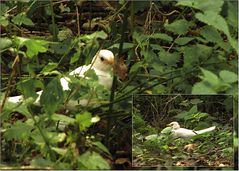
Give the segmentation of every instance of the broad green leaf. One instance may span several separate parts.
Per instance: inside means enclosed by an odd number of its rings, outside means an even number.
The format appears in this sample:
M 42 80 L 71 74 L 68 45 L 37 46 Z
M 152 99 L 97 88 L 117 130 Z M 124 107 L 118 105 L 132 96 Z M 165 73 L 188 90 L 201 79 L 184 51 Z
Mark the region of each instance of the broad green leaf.
M 31 134 L 31 129 L 32 131 L 33 127 L 26 124 L 18 120 L 17 122 L 12 125 L 11 126 L 10 128 L 6 129 L 6 131 L 3 135 L 6 140 L 28 140 Z
M 211 42 L 218 43 L 222 42 L 223 40 L 220 34 L 215 27 L 207 25 L 208 26 L 203 27 L 203 29 L 200 34 L 207 40 Z
M 49 72 L 53 70 L 58 67 L 58 64 L 53 62 L 49 62 L 46 66 L 45 65 L 41 72 L 42 74 L 46 72 Z
M 61 84 L 59 80 L 59 78 L 54 78 L 54 79 L 50 81 L 50 82 L 43 91 L 42 96 L 41 94 L 40 102 L 43 107 L 48 114 L 53 114 L 63 102 L 64 100 L 64 96 Z
M 201 70 L 203 74 L 203 76 L 201 76 L 201 79 L 206 82 L 207 82 L 211 85 L 213 86 L 217 86 L 219 83 L 219 79 L 217 75 L 210 71 L 205 69 L 201 68 Z
M 106 145 L 104 145 L 99 141 L 95 141 L 97 142 L 93 142 L 92 144 L 97 147 L 104 152 L 110 155 L 111 155 L 109 151 L 105 146 Z
M 59 121 L 63 121 L 69 124 L 76 122 L 76 119 L 70 117 L 65 115 L 59 114 L 54 114 L 56 113 L 52 114 L 52 120 Z
M 167 134 L 171 133 L 172 129 L 171 127 L 167 127 L 165 128 L 160 132 L 163 134 Z
M 172 53 L 164 51 L 160 51 L 159 53 L 159 57 L 161 61 L 169 66 L 176 66 L 177 62 L 179 61 L 180 57 L 179 53 L 176 52 Z
M 85 35 L 79 38 L 83 40 L 88 40 L 92 41 L 94 39 L 98 39 L 98 38 L 102 39 L 106 39 L 108 36 L 104 31 L 97 31 L 93 33 L 88 35 Z
M 197 105 L 195 105 L 192 107 L 191 108 L 188 112 L 188 114 L 193 114 L 198 112 L 198 108 Z
M 20 48 L 24 46 L 28 47 L 27 48 L 27 53 L 26 51 L 27 57 L 31 58 L 38 55 L 39 52 L 45 52 L 49 49 L 47 48 L 48 44 L 50 43 L 44 40 L 38 40 L 32 39 L 21 37 L 14 37 L 14 40 L 15 42 L 19 47 Z
M 17 86 L 17 89 L 20 90 L 24 97 L 26 99 L 30 97 L 33 97 L 33 99 L 36 99 L 38 96 L 35 90 L 37 89 L 35 88 L 43 88 L 43 85 L 41 81 L 33 78 L 29 78 L 31 79 L 22 80 Z
M 164 40 L 170 42 L 174 41 L 172 40 L 174 39 L 170 36 L 166 34 L 162 33 L 155 33 L 149 36 L 151 39 L 159 39 Z
M 195 38 L 189 37 L 179 37 L 181 38 L 177 38 L 175 41 L 176 44 L 180 45 L 184 45 L 188 43 L 194 39 Z
M 8 48 L 11 47 L 12 43 L 12 40 L 6 37 L 2 37 L 4 38 L 0 38 L 0 50 L 3 50 Z
M 79 124 L 80 131 L 84 131 L 84 130 L 92 125 L 91 118 L 92 120 L 92 116 L 91 113 L 87 112 L 86 112 L 82 114 L 77 114 L 76 117 L 76 119 Z
M 224 2 L 223 0 L 198 0 L 200 1 L 196 0 L 178 0 L 177 6 L 179 5 L 186 6 L 198 9 L 204 11 L 212 11 L 216 13 L 219 13 L 221 10 L 221 8 Z
M 145 137 L 146 140 L 153 141 L 157 140 L 159 137 L 159 135 L 157 134 L 151 134 L 153 135 L 149 135 Z
M 220 15 L 212 11 L 206 11 L 204 14 L 200 13 L 198 13 L 194 16 L 200 21 L 212 26 L 221 31 L 225 33 L 232 47 L 237 51 L 238 51 L 237 45 L 237 41 L 233 38 L 231 37 L 228 26 L 224 18 Z
M 80 57 L 81 53 L 81 51 L 79 48 L 78 51 L 75 53 L 74 54 L 71 58 L 70 63 L 71 64 L 72 64 L 78 61 Z
M 0 16 L 0 25 L 3 25 L 1 26 L 6 27 L 9 23 L 9 22 L 6 17 L 2 16 Z
M 69 150 L 65 148 L 51 147 L 52 150 L 59 154 L 63 156 L 66 155 L 67 151 Z
M 54 144 L 56 143 L 63 142 L 66 138 L 66 134 L 64 133 L 54 132 L 50 132 L 43 128 L 42 129 L 42 130 L 44 134 L 44 135 L 49 141 L 49 142 Z M 45 141 L 38 129 L 37 129 L 33 131 L 31 135 L 31 136 L 36 144 L 45 144 Z
M 29 26 L 33 26 L 34 24 L 31 19 L 27 17 L 25 12 L 23 12 L 19 14 L 18 15 L 13 17 L 12 20 L 13 23 L 20 26 L 23 24 Z
M 179 19 L 181 20 L 177 20 L 172 23 L 168 24 L 165 24 L 165 26 L 166 30 L 167 30 L 176 34 L 183 35 L 181 34 L 186 34 L 189 28 L 193 26 L 192 22 L 190 22 L 184 19 Z
M 228 7 L 228 14 L 227 18 L 228 24 L 232 26 L 233 28 L 237 29 L 238 27 L 238 2 L 236 1 L 227 1 Z
M 222 80 L 227 83 L 233 83 L 238 81 L 238 75 L 235 73 L 227 70 L 224 70 L 220 71 L 219 75 Z
M 110 166 L 108 162 L 102 157 L 98 154 L 99 153 L 93 152 L 88 151 L 78 157 L 77 159 L 78 165 L 78 169 L 83 170 L 102 170 L 104 169 L 109 170 L 110 168 Z
M 211 88 L 212 87 L 203 82 L 197 82 L 199 83 L 195 83 L 192 88 L 192 94 L 216 94 L 216 91 Z

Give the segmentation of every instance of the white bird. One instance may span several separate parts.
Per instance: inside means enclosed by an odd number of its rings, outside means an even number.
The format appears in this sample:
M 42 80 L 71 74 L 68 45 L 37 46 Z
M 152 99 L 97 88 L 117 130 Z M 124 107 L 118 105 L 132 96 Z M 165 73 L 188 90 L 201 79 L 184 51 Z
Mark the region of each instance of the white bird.
M 172 135 L 177 138 L 177 137 L 186 138 L 190 138 L 196 135 L 201 134 L 215 130 L 216 127 L 214 126 L 201 130 L 196 131 L 184 128 L 180 128 L 180 126 L 178 122 L 172 122 L 169 124 L 167 125 L 170 126 L 172 129 Z
M 98 77 L 98 83 L 108 90 L 111 88 L 113 79 L 112 75 L 113 75 L 112 71 L 115 66 L 115 60 L 114 55 L 111 51 L 107 50 L 103 49 L 105 50 L 100 50 L 94 57 L 92 60 L 91 64 L 82 66 L 77 68 L 71 72 L 70 72 L 69 76 L 70 75 L 81 77 L 82 77 L 86 79 L 88 78 L 84 75 L 89 69 L 93 69 Z M 89 103 L 87 99 L 84 99 L 79 101 L 70 100 L 68 105 L 70 105 L 67 107 L 71 108 L 77 105 L 82 105 L 84 106 Z M 69 86 L 70 80 L 70 78 L 66 77 L 62 77 L 60 80 L 62 88 L 65 91 L 70 90 Z M 6 102 L 19 103 L 23 101 L 23 96 L 22 95 L 18 96 L 9 97 Z M 37 92 L 38 96 L 34 103 L 36 105 L 40 105 L 40 97 L 43 91 L 42 90 Z M 122 71 L 116 71 L 115 73 L 121 72 L 119 73 L 122 73 L 118 76 L 123 78 L 121 79 L 125 79 L 122 77 L 125 77 L 127 70 L 122 69 Z

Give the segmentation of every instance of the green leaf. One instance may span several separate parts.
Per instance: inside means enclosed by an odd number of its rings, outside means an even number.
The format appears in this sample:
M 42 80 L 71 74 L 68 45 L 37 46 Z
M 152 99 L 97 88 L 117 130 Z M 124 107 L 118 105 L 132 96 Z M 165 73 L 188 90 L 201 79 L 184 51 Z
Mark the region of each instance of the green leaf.
M 203 29 L 200 34 L 207 40 L 211 42 L 218 43 L 222 42 L 223 40 L 220 34 L 215 27 L 207 25 L 208 26 L 203 27 Z
M 201 68 L 201 70 L 203 74 L 204 75 L 200 78 L 204 81 L 207 82 L 211 85 L 213 86 L 217 86 L 219 83 L 219 79 L 217 75 L 208 70 Z
M 54 78 L 46 87 L 43 91 L 42 96 L 41 94 L 40 102 L 44 109 L 48 114 L 53 114 L 63 102 L 64 100 L 64 96 L 61 84 L 59 80 L 59 78 Z
M 97 31 L 91 34 L 85 35 L 79 38 L 83 40 L 88 40 L 92 41 L 94 39 L 99 39 L 97 38 L 104 39 L 105 39 L 109 36 L 103 31 Z
M 38 55 L 39 52 L 45 52 L 49 49 L 46 46 L 50 43 L 44 40 L 39 40 L 31 39 L 20 37 L 15 37 L 14 40 L 16 44 L 20 47 L 26 46 L 27 48 L 27 53 L 26 51 L 27 57 L 31 58 Z
M 0 25 L 4 27 L 6 27 L 9 23 L 6 17 L 2 16 L 0 16 Z M 2 5 L 2 4 L 1 3 L 1 5 Z
M 127 43 L 123 43 L 123 49 L 130 49 L 134 47 L 135 45 L 133 43 L 129 43 L 125 42 Z M 119 43 L 115 43 L 117 44 L 114 44 L 107 49 L 110 49 L 117 48 L 118 50 L 119 46 Z
M 219 13 L 221 10 L 221 8 L 224 2 L 223 0 L 212 0 L 214 1 L 208 0 L 199 0 L 201 1 L 195 0 L 178 0 L 178 3 L 175 5 L 180 6 L 178 5 L 186 6 L 198 9 L 204 11 L 208 11 L 208 10 L 212 11 L 216 13 Z
M 187 33 L 188 29 L 194 25 L 190 22 L 184 19 L 179 19 L 181 20 L 177 20 L 170 24 L 165 24 L 165 26 L 166 30 L 167 30 L 176 34 L 182 35 Z
M 159 39 L 164 40 L 170 42 L 172 42 L 173 38 L 170 36 L 166 34 L 162 33 L 155 33 L 149 36 L 151 39 Z
M 18 120 L 17 122 L 12 125 L 11 126 L 10 128 L 6 129 L 6 131 L 3 136 L 5 136 L 3 137 L 7 139 L 5 140 L 25 140 L 29 139 L 30 135 L 31 135 L 31 131 L 33 128 L 33 127 L 26 124 Z
M 80 131 L 84 131 L 84 130 L 92 125 L 91 118 L 92 120 L 92 116 L 91 113 L 87 112 L 86 112 L 82 114 L 77 114 L 76 117 L 77 122 L 79 123 L 79 127 Z
M 30 19 L 27 17 L 25 12 L 23 12 L 19 14 L 18 15 L 13 17 L 12 20 L 13 23 L 20 26 L 23 24 L 29 26 L 34 26 L 34 24 L 31 19 Z
M 109 170 L 110 168 L 110 166 L 108 162 L 102 157 L 98 154 L 99 153 L 93 152 L 88 151 L 86 152 L 77 158 L 78 165 L 78 169 L 83 170 L 100 170 L 104 169 Z
M 10 47 L 11 47 L 12 43 L 12 40 L 6 37 L 2 37 L 4 38 L 0 38 L 0 49 L 1 51 Z
M 212 26 L 221 31 L 225 33 L 229 41 L 229 42 L 233 48 L 237 51 L 238 51 L 237 45 L 237 41 L 233 38 L 231 36 L 229 30 L 229 28 L 224 18 L 220 15 L 212 11 L 207 11 L 203 14 L 201 13 L 197 13 L 195 16 L 198 20 Z
M 235 73 L 227 70 L 224 70 L 220 71 L 219 75 L 222 80 L 227 83 L 233 83 L 238 81 L 238 75 Z
M 78 61 L 79 57 L 80 59 L 81 52 L 80 47 L 76 53 L 73 53 L 75 54 L 71 57 L 70 64 L 72 64 Z
M 104 152 L 110 155 L 111 155 L 109 151 L 105 146 L 106 145 L 104 145 L 99 141 L 95 141 L 97 142 L 93 142 L 92 144 L 97 147 Z
M 66 134 L 64 133 L 54 132 L 50 132 L 45 129 L 41 128 L 43 129 L 44 136 L 46 136 L 46 137 L 50 142 L 50 143 L 54 144 L 56 143 L 63 142 L 66 138 Z M 31 135 L 31 136 L 35 143 L 40 145 L 41 144 L 45 144 L 45 141 L 38 129 L 37 129 L 33 131 Z
M 211 88 L 212 87 L 207 84 L 203 82 L 197 82 L 199 83 L 195 83 L 192 88 L 192 94 L 216 94 L 216 91 Z
M 26 99 L 30 97 L 33 97 L 33 99 L 36 99 L 38 96 L 35 90 L 37 89 L 35 88 L 43 88 L 43 85 L 41 81 L 34 78 L 30 78 L 30 79 L 23 80 L 17 85 L 17 89 L 20 90 L 24 97 Z
M 238 25 L 238 2 L 236 1 L 227 1 L 228 7 L 228 13 L 227 20 L 229 25 L 230 25 L 235 29 L 237 29 Z
M 175 41 L 176 44 L 180 45 L 184 45 L 188 43 L 194 39 L 195 38 L 189 37 L 179 37 L 181 38 L 177 38 Z
M 43 75 L 46 71 L 47 73 L 53 70 L 58 67 L 58 63 L 50 62 L 45 66 L 44 67 L 41 72 Z
M 31 166 L 36 166 L 45 167 L 43 166 L 48 167 L 52 165 L 54 163 L 49 160 L 47 160 L 43 158 L 38 156 L 38 157 L 33 158 L 30 163 Z
M 52 114 L 52 120 L 59 121 L 63 121 L 67 123 L 67 124 L 71 124 L 77 121 L 76 120 L 76 119 L 70 117 L 65 115 L 59 114 L 54 114 L 56 113 Z
M 159 57 L 161 61 L 169 66 L 176 66 L 177 62 L 179 61 L 180 57 L 179 53 L 176 52 L 172 53 L 164 51 L 160 51 L 159 53 Z
M 163 134 L 167 134 L 171 133 L 172 129 L 171 127 L 167 127 L 165 128 L 160 132 Z

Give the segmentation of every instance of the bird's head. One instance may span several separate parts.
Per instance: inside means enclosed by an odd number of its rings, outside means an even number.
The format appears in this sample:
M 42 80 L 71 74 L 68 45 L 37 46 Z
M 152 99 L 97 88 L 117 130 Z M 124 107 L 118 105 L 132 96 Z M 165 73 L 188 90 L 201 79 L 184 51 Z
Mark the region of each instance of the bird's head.
M 170 124 L 166 125 L 172 127 L 172 129 L 179 129 L 180 127 L 179 123 L 174 121 L 175 122 L 168 123 Z
M 113 69 L 115 74 L 122 80 L 124 80 L 126 78 L 127 72 L 127 67 L 124 62 L 122 58 L 117 61 L 115 59 L 114 55 L 111 51 L 104 49 L 102 50 L 100 50 L 95 56 L 92 61 L 93 65 L 93 67 L 104 72 L 109 72 Z
M 107 50 L 103 49 L 105 50 L 100 50 L 95 56 L 92 61 L 93 65 L 93 67 L 99 70 L 106 72 L 108 72 L 113 69 L 113 68 L 115 61 L 114 55 L 111 51 Z

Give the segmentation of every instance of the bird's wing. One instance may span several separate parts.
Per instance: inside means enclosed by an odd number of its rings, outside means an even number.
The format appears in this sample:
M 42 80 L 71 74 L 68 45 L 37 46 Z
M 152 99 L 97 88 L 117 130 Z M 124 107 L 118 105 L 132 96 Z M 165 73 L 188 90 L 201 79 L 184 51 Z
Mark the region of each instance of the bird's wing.
M 188 129 L 183 128 L 179 128 L 179 129 L 172 130 L 173 136 L 177 137 L 188 138 L 189 138 L 196 135 L 197 134 L 193 131 Z
M 201 134 L 212 131 L 217 127 L 213 126 L 202 130 L 196 131 L 194 131 L 198 134 Z
M 75 75 L 80 77 L 84 77 L 86 75 L 84 75 L 86 71 L 88 71 L 91 67 L 91 65 L 85 65 L 80 67 L 79 67 L 72 71 L 72 73 L 71 71 L 69 75 Z

